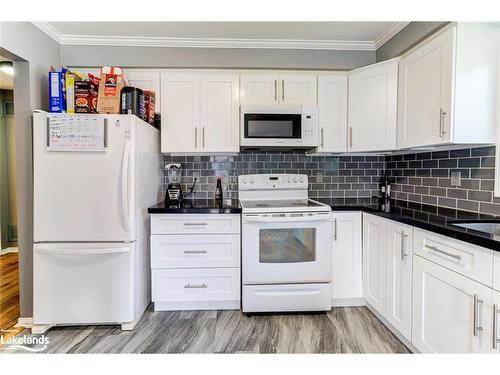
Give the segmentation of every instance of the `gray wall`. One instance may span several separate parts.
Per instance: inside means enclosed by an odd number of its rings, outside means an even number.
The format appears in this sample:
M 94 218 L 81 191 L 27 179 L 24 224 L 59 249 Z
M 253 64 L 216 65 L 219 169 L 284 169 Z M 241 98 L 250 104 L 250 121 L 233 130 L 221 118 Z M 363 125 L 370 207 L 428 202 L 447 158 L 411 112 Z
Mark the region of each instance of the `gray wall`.
M 47 107 L 47 73 L 50 65 L 60 65 L 60 45 L 29 22 L 0 22 L 0 55 L 14 60 L 14 84 L 15 120 L 16 126 L 16 141 L 18 232 L 20 275 L 20 299 L 21 317 L 31 317 L 33 305 L 33 200 L 32 159 L 32 113 L 34 109 L 42 109 Z
M 310 69 L 330 69 L 347 70 L 375 63 L 375 51 L 334 51 L 312 50 L 282 50 L 260 49 L 226 49 L 204 48 L 172 48 L 148 47 L 81 46 L 63 45 L 61 55 L 63 65 L 75 67 L 93 67 L 107 65 L 126 67 L 193 68 L 267 68 Z
M 450 22 L 411 22 L 376 51 L 376 60 L 377 62 L 386 60 L 400 55 L 440 28 L 449 23 Z

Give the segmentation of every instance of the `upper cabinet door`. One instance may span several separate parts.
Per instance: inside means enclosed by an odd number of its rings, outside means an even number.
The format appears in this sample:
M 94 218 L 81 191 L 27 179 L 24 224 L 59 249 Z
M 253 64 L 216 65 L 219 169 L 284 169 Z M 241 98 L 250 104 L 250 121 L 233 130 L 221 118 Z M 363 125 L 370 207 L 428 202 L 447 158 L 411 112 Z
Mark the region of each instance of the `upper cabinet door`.
M 348 151 L 378 151 L 395 149 L 396 141 L 397 99 L 398 58 L 351 71 L 349 75 L 349 101 L 348 116 L 349 120 L 348 139 Z
M 178 152 L 192 152 L 201 150 L 200 137 L 200 75 L 187 73 L 163 73 L 161 77 L 162 96 L 161 151 L 165 153 Z
M 279 80 L 278 73 L 269 73 L 255 74 L 249 73 L 251 74 L 242 74 L 240 77 L 241 93 L 240 91 L 241 99 L 241 104 L 278 104 L 278 84 Z
M 450 142 L 451 137 L 452 101 L 454 66 L 454 58 L 456 39 L 456 28 L 451 28 L 403 57 L 400 61 L 399 78 L 398 133 L 397 131 L 398 148 L 438 144 Z
M 316 74 L 279 74 L 279 102 L 282 104 L 291 104 L 313 106 L 317 106 L 317 78 Z
M 345 152 L 347 144 L 347 73 L 341 73 L 337 74 L 326 74 L 318 76 L 318 97 L 319 119 L 319 141 L 318 152 Z
M 161 110 L 161 103 L 160 78 L 160 74 L 158 71 L 140 70 L 128 69 L 123 71 L 124 73 L 129 85 L 135 87 L 139 88 L 143 90 L 150 90 L 155 92 L 155 112 L 160 114 Z
M 203 151 L 224 152 L 239 152 L 239 74 L 203 74 L 201 77 L 201 147 Z

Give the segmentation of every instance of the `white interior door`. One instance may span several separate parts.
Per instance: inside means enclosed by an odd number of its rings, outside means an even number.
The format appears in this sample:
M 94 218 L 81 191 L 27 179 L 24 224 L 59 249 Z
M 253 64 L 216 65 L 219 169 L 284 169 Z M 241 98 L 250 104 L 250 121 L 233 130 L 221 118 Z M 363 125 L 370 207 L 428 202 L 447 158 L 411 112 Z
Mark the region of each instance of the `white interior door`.
M 162 96 L 161 150 L 163 153 L 176 152 L 187 152 L 200 151 L 201 147 L 200 122 L 200 75 L 187 73 L 163 73 L 161 77 Z
M 201 79 L 201 146 L 203 151 L 218 152 L 239 152 L 239 74 L 202 74 Z
M 241 94 L 241 104 L 278 104 L 278 74 L 273 73 L 249 74 L 243 74 L 240 76 Z
M 400 62 L 399 85 L 398 132 L 398 148 L 445 143 L 450 141 L 450 122 L 452 109 L 451 104 L 453 87 L 454 57 L 456 30 L 452 28 L 402 58 Z
M 35 324 L 73 324 L 125 322 L 130 322 L 134 320 L 134 274 L 135 244 L 93 243 L 46 243 L 34 245 L 34 305 L 33 318 Z
M 491 289 L 468 278 L 418 256 L 414 256 L 413 295 L 412 342 L 419 350 L 425 353 L 464 353 L 487 352 L 491 351 Z
M 362 245 L 361 222 L 361 214 L 359 213 L 334 213 L 334 229 L 332 259 L 332 299 L 359 299 L 363 297 L 362 284 Z
M 279 80 L 280 84 L 278 89 L 279 93 L 279 100 L 281 104 L 317 106 L 317 75 L 312 73 L 310 74 L 279 74 Z
M 337 74 L 327 74 L 318 76 L 318 99 L 319 121 L 319 141 L 318 152 L 345 152 L 347 145 L 347 94 L 348 90 L 347 85 L 347 73 L 341 73 Z
M 132 241 L 136 239 L 135 222 L 135 167 L 136 163 L 135 146 L 135 121 L 133 116 L 121 115 L 107 116 L 107 149 L 101 152 L 48 151 L 47 146 L 47 115 L 43 113 L 35 113 L 34 132 L 34 238 L 35 242 L 70 241 Z
M 386 319 L 405 337 L 411 341 L 411 336 L 412 312 L 411 308 L 412 302 L 412 266 L 413 228 L 409 226 L 404 225 L 391 221 L 387 221 L 387 243 L 386 296 Z
M 397 96 L 398 59 L 393 59 L 349 72 L 349 105 L 348 114 L 349 130 L 348 151 L 368 151 L 393 150 L 396 145 Z
M 382 315 L 385 316 L 386 280 L 386 220 L 382 218 L 373 215 L 363 214 L 363 291 L 365 300 Z

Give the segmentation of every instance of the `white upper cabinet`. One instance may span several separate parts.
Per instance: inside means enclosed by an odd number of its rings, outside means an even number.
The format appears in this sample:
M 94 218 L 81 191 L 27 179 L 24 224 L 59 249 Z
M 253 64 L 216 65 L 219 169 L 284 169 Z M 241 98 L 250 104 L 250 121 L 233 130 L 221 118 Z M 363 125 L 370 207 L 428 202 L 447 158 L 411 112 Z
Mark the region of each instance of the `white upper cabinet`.
M 318 98 L 319 120 L 319 140 L 317 152 L 345 152 L 347 145 L 347 107 L 348 77 L 347 73 L 333 73 L 329 74 L 322 74 L 318 75 Z
M 313 106 L 317 105 L 317 77 L 315 73 L 299 73 L 259 72 L 254 73 L 250 72 L 246 72 L 240 75 L 241 93 L 241 104 L 292 104 Z
M 412 309 L 412 270 L 413 248 L 413 227 L 387 220 L 387 255 L 386 278 L 386 318 L 406 339 L 411 340 Z
M 496 89 L 498 62 L 498 28 L 493 26 L 480 26 L 472 24 L 458 24 L 444 30 L 424 41 L 401 57 L 399 70 L 397 146 L 402 148 L 453 143 L 493 143 L 495 139 Z
M 165 153 L 204 152 L 239 152 L 239 128 L 238 124 L 239 102 L 239 87 L 238 74 L 228 73 L 183 73 L 170 72 L 162 74 L 161 82 L 162 92 L 162 114 L 161 151 Z
M 395 149 L 396 145 L 397 95 L 398 59 L 392 59 L 387 61 L 354 70 L 349 72 L 348 141 L 347 150 L 364 152 L 390 150 Z
M 160 114 L 161 108 L 161 101 L 160 78 L 160 73 L 158 70 L 136 69 L 124 69 L 125 76 L 128 82 L 129 86 L 137 87 L 143 90 L 150 90 L 155 92 L 155 112 Z
M 201 147 L 204 152 L 239 152 L 239 74 L 219 74 L 215 73 L 213 74 L 202 74 L 201 79 Z
M 191 73 L 163 73 L 161 77 L 162 96 L 161 133 L 161 152 L 165 153 L 178 152 L 193 152 L 201 150 L 199 138 L 200 126 L 200 81 L 199 74 Z

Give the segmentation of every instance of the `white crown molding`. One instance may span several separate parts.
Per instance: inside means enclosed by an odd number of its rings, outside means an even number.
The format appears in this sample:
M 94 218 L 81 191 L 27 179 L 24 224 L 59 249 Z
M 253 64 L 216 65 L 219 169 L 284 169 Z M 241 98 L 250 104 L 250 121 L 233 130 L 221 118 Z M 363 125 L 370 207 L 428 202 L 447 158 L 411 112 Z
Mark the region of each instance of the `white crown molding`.
M 388 41 L 410 23 L 411 22 L 397 22 L 395 25 L 383 33 L 374 41 L 374 45 L 375 49 L 379 48 Z
M 58 30 L 49 23 L 47 22 L 31 22 L 38 28 L 49 36 L 60 44 L 62 44 L 62 40 L 63 36 Z
M 374 51 L 390 39 L 410 22 L 399 22 L 382 34 L 374 41 L 352 41 L 330 40 L 305 40 L 283 39 L 248 39 L 226 38 L 186 38 L 152 37 L 112 36 L 70 35 L 62 34 L 48 22 L 33 22 L 33 24 L 52 38 L 62 45 L 91 45 L 95 46 L 154 47 L 187 48 L 230 48 L 253 49 L 281 49 L 316 50 L 342 50 L 365 51 Z

